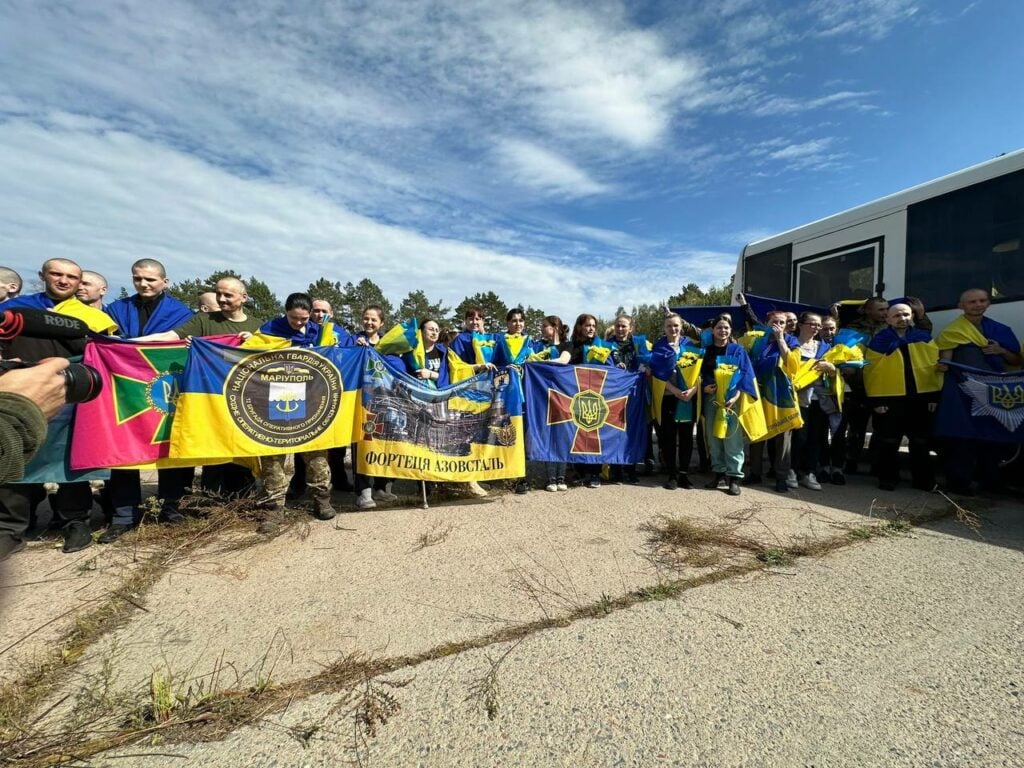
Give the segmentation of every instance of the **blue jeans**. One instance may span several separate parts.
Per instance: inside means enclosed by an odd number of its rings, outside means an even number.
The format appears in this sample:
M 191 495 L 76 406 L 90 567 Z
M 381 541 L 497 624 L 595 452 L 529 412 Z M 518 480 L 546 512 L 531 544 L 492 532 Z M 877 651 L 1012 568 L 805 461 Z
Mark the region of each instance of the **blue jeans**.
M 744 431 L 735 414 L 726 412 L 727 432 L 725 439 L 715 437 L 713 433 L 713 424 L 719 408 L 713 395 L 705 394 L 703 406 L 703 416 L 705 420 L 705 432 L 710 454 L 713 472 L 739 479 L 743 479 L 744 447 Z

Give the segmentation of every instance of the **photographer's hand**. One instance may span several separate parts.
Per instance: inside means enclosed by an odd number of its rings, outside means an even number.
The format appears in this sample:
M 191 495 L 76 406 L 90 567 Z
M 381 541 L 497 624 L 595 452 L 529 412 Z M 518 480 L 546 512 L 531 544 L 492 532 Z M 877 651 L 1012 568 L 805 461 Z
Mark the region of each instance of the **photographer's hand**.
M 48 419 L 52 418 L 65 403 L 65 379 L 61 372 L 68 367 L 69 360 L 61 358 L 48 358 L 29 368 L 19 368 L 10 370 L 0 376 L 0 390 L 21 395 L 33 401 Z

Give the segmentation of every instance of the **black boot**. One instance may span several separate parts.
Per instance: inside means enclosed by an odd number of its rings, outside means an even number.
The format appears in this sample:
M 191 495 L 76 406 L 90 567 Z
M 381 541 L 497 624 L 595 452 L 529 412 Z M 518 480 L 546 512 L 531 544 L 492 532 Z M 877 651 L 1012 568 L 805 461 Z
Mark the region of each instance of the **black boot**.
M 336 516 L 336 512 L 331 504 L 330 492 L 326 493 L 319 493 L 314 497 L 313 502 L 314 516 L 321 520 L 328 520 L 332 519 Z
M 727 484 L 724 473 L 717 473 L 714 479 L 705 485 L 705 489 L 711 489 L 724 490 L 728 487 Z

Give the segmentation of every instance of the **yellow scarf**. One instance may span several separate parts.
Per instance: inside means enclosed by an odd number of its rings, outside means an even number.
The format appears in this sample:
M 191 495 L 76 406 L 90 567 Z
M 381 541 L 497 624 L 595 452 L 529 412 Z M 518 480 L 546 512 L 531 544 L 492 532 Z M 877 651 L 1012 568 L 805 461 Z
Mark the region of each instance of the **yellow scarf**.
M 119 326 L 105 312 L 86 305 L 76 298 L 72 297 L 54 305 L 54 312 L 80 320 L 86 324 L 91 331 L 100 334 L 107 334 L 115 332 Z
M 984 347 L 988 345 L 988 341 L 977 326 L 971 323 L 965 316 L 961 315 L 955 319 L 936 337 L 935 342 L 939 350 L 946 350 L 969 344 Z

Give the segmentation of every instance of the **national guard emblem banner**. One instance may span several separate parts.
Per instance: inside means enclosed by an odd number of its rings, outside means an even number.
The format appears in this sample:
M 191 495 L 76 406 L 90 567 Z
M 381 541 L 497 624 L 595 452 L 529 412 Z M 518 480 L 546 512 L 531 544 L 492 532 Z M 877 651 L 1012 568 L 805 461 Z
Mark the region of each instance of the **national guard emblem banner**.
M 947 366 L 935 427 L 936 434 L 945 437 L 1009 443 L 1024 443 L 1024 373 L 1018 372 L 999 373 L 977 369 L 944 360 Z
M 362 347 L 332 347 L 255 350 L 229 347 L 202 339 L 193 339 L 183 374 L 171 436 L 171 456 L 177 458 L 210 459 L 283 454 L 345 446 L 353 442 L 355 418 L 367 350 Z
M 500 373 L 482 374 L 441 389 L 436 389 L 396 368 L 374 351 L 368 351 L 365 360 L 359 421 L 358 472 L 368 475 L 435 481 L 467 481 L 512 478 L 525 476 L 522 391 L 518 372 L 513 369 Z
M 527 364 L 525 369 L 528 439 L 528 455 L 531 460 L 582 463 L 634 464 L 644 461 L 647 441 L 646 398 L 646 377 L 609 366 L 574 366 Z

